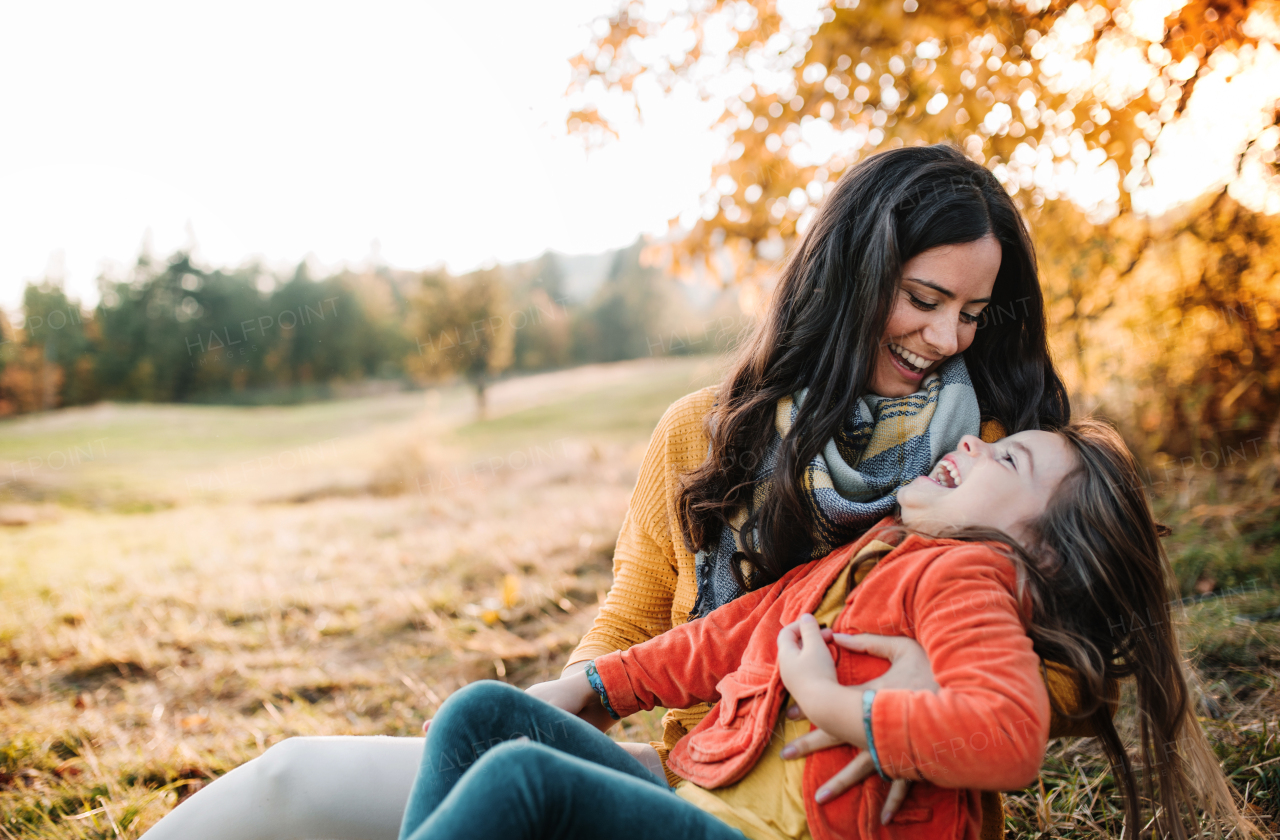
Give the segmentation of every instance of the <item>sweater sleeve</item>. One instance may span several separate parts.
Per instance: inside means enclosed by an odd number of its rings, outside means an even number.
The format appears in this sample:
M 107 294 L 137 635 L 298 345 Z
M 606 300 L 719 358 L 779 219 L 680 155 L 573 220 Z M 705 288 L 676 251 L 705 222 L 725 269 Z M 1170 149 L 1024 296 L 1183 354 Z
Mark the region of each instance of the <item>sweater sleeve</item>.
M 749 641 L 763 615 L 779 598 L 788 584 L 810 569 L 811 563 L 791 570 L 775 583 L 743 595 L 697 619 L 684 624 L 642 644 L 598 658 L 595 665 L 611 706 L 620 718 L 659 706 L 670 708 L 685 708 L 700 702 L 712 703 L 719 700 L 717 686 L 724 677 L 738 669 Z
M 940 691 L 883 690 L 877 693 L 872 710 L 872 730 L 881 764 L 890 777 L 929 781 L 942 787 L 1007 790 L 1023 787 L 1037 777 L 1048 741 L 1049 701 L 1038 658 L 1026 633 L 1014 594 L 1015 575 L 1011 564 L 980 543 L 948 548 L 924 570 L 907 611 L 932 665 Z
M 672 603 L 678 576 L 668 517 L 668 475 L 674 467 L 669 456 L 668 441 L 676 427 L 684 421 L 686 398 L 670 406 L 659 422 L 649 442 L 617 541 L 613 564 L 614 581 L 593 624 L 570 656 L 569 665 L 629 647 L 660 635 L 671 628 Z

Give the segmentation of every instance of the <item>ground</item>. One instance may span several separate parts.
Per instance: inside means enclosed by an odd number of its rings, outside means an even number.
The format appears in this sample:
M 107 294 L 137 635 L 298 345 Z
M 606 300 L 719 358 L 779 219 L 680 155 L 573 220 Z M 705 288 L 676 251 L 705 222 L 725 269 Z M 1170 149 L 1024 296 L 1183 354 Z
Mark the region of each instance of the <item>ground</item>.
M 670 401 L 718 378 L 721 361 L 694 358 L 621 363 L 509 380 L 490 389 L 487 419 L 478 420 L 464 387 L 283 408 L 106 405 L 0 422 L 0 577 L 0 835 L 17 838 L 136 838 L 183 796 L 286 736 L 305 734 L 415 734 L 448 693 L 473 680 L 492 677 L 523 686 L 556 675 L 610 585 L 612 549 L 649 433 Z M 1280 747 L 1276 731 L 1280 638 L 1275 621 L 1245 622 L 1280 605 L 1280 528 L 1273 465 L 1256 458 L 1242 471 L 1176 476 L 1155 490 L 1157 510 L 1175 529 L 1168 541 L 1184 594 L 1216 593 L 1187 608 L 1183 637 L 1204 679 L 1206 721 L 1233 780 L 1265 820 L 1274 819 L 1280 792 Z M 1088 740 L 1055 742 L 1040 783 L 1010 798 L 1010 827 L 1020 835 L 1096 836 L 1100 827 L 1118 828 L 1112 783 Z M 627 722 L 617 737 L 645 740 L 657 734 L 657 712 Z

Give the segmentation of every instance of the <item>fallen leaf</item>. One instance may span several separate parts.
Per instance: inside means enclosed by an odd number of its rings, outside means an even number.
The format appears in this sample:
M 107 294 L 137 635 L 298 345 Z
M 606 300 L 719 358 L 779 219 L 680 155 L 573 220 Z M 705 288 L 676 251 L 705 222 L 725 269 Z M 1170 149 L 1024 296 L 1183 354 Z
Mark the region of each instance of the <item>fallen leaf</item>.
M 505 608 L 509 609 L 515 606 L 519 598 L 520 592 L 520 586 L 519 579 L 514 575 L 508 574 L 504 576 L 502 599 L 502 603 Z

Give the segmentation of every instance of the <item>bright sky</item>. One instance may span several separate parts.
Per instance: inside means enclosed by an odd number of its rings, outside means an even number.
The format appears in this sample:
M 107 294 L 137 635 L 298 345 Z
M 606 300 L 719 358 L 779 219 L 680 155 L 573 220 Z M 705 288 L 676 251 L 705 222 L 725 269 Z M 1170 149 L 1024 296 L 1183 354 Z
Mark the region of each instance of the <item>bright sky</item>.
M 415 269 L 444 262 L 453 270 L 534 256 L 549 248 L 578 254 L 627 245 L 641 232 L 665 232 L 667 220 L 698 204 L 719 148 L 704 107 L 688 100 L 652 104 L 644 126 L 623 132 L 623 140 L 588 156 L 564 131 L 569 58 L 588 41 L 590 21 L 611 8 L 610 0 L 360 3 L 224 2 L 215 3 L 8 3 L 0 11 L 0 306 L 15 307 L 24 284 L 61 262 L 69 293 L 96 303 L 95 279 L 105 265 L 131 266 L 146 236 L 159 257 L 195 241 L 205 262 L 234 265 L 257 254 L 275 265 L 292 264 L 310 254 L 325 266 L 366 261 L 376 239 L 382 261 Z
M 145 240 L 158 257 L 194 244 L 205 263 L 234 266 L 255 257 L 283 269 L 310 255 L 323 269 L 368 262 L 374 250 L 387 265 L 415 269 L 444 263 L 453 271 L 536 256 L 547 248 L 579 254 L 621 246 L 681 215 L 694 219 L 725 141 L 707 129 L 718 107 L 638 89 L 646 122 L 622 126 L 621 139 L 588 155 L 564 130 L 569 59 L 589 41 L 591 23 L 614 7 L 616 0 L 305 3 L 226 1 L 217 3 L 9 3 L 0 6 L 0 305 L 13 310 L 25 283 L 52 271 L 65 277 L 68 291 L 90 305 L 97 301 L 96 276 L 131 265 Z M 1160 135 L 1150 152 L 1151 186 L 1134 189 L 1135 207 L 1154 214 L 1233 179 L 1232 193 L 1254 209 L 1280 213 L 1280 181 L 1266 167 L 1280 141 L 1280 130 L 1269 129 L 1245 161 L 1246 176 L 1232 178 L 1245 143 L 1271 122 L 1280 91 L 1280 25 L 1258 13 L 1248 22 L 1266 42 L 1238 56 L 1211 56 L 1187 110 L 1195 118 Z M 1131 0 L 1128 26 L 1114 32 L 1094 66 L 1073 55 L 1093 27 L 1081 5 L 1059 21 L 1053 65 L 1063 84 L 1105 84 L 1122 100 L 1153 83 L 1154 68 L 1139 59 L 1133 38 L 1159 38 L 1165 16 L 1182 0 Z M 1105 217 L 1119 195 L 1118 171 L 1071 136 L 1069 122 L 1056 139 L 1013 156 L 1022 185 L 1058 183 L 1058 191 Z M 778 0 L 784 17 L 800 25 L 819 14 L 824 0 Z

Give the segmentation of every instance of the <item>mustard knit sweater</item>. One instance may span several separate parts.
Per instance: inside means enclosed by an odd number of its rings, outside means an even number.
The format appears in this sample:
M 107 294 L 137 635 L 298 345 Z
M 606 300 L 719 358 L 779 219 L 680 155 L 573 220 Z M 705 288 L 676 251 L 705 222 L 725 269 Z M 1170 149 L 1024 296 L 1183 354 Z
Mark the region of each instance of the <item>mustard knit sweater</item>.
M 618 539 L 614 556 L 614 582 L 593 624 L 571 655 L 568 665 L 581 662 L 643 642 L 688 621 L 697 593 L 694 555 L 686 549 L 674 508 L 679 476 L 701 465 L 709 447 L 703 423 L 715 400 L 717 388 L 713 385 L 683 397 L 671 405 L 660 420 L 648 446 Z M 687 710 L 669 710 L 663 718 L 663 742 L 652 742 L 666 766 L 667 752 L 708 713 L 711 707 L 702 704 Z M 983 840 L 1003 838 L 1003 813 L 999 793 L 983 794 Z M 1046 674 L 1049 691 L 1065 709 L 1075 707 L 1070 680 L 1064 672 L 1050 669 Z M 1049 736 L 1090 735 L 1080 726 L 1054 716 Z M 996 420 L 983 423 L 980 436 L 989 442 L 1004 437 L 1004 429 Z M 678 778 L 667 769 L 669 781 L 674 785 Z

